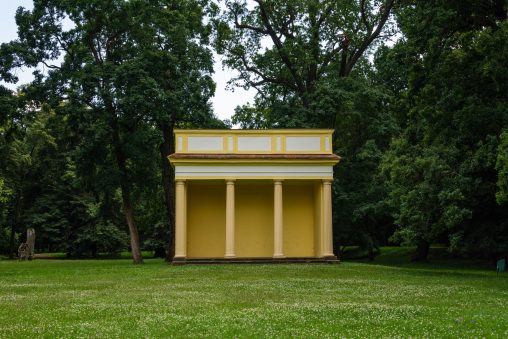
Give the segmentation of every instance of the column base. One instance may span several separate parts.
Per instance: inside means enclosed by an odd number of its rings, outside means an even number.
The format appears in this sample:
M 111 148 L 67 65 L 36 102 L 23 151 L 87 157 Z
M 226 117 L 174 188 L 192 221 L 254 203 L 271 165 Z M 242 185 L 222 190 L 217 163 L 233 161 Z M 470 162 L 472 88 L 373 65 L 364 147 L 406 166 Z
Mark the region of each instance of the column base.
M 184 261 L 172 262 L 172 265 L 176 266 L 191 265 L 197 265 L 218 264 L 222 265 L 231 264 L 340 264 L 339 260 L 334 260 L 322 258 L 310 257 L 289 257 L 281 258 L 259 257 L 252 258 L 246 257 L 238 257 L 230 259 L 224 258 L 188 258 Z
M 172 261 L 171 264 L 171 265 L 178 266 L 182 265 L 186 265 L 187 261 L 187 258 L 185 257 L 177 257 L 175 256 Z
M 285 259 L 286 257 L 285 255 L 281 254 L 276 254 L 275 256 L 274 254 L 272 258 L 275 259 Z
M 223 257 L 226 259 L 232 259 L 236 258 L 236 255 L 234 254 L 227 254 Z

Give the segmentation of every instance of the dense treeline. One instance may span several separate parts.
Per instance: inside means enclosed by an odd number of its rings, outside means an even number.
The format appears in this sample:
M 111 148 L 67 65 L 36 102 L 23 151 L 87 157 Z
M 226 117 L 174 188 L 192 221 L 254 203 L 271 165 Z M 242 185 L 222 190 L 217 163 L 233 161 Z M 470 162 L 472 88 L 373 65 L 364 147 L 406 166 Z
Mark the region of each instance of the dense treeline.
M 92 256 L 132 249 L 134 262 L 142 263 L 141 248 L 171 259 L 173 251 L 173 173 L 165 157 L 173 152 L 173 128 L 226 128 L 231 125 L 216 118 L 208 102 L 214 91 L 212 49 L 223 55 L 224 63 L 239 74 L 230 85 L 257 89 L 255 103 L 237 108 L 231 122 L 244 128 L 334 128 L 336 153 L 344 158 L 336 169 L 334 188 L 334 250 L 357 244 L 373 257 L 379 246 L 387 243 L 416 245 L 415 260 L 426 259 L 430 244 L 443 244 L 456 254 L 493 258 L 508 253 L 508 51 L 507 7 L 504 0 L 475 1 L 371 0 L 348 1 L 308 0 L 274 1 L 270 0 L 210 2 L 205 0 L 181 1 L 78 1 L 34 1 L 34 10 L 19 9 L 16 15 L 19 38 L 0 47 L 0 78 L 14 84 L 19 67 L 33 67 L 35 80 L 14 92 L 0 87 L 0 252 L 13 255 L 27 226 L 36 228 L 38 251 L 63 251 L 69 256 Z
M 211 52 L 207 45 L 211 29 L 203 23 L 206 9 L 200 1 L 34 1 L 34 9 L 30 11 L 20 8 L 16 15 L 19 38 L 1 47 L 0 68 L 2 79 L 15 82 L 15 70 L 22 66 L 36 67 L 35 80 L 15 94 L 6 94 L 6 99 L 18 102 L 17 108 L 8 113 L 4 144 L 6 157 L 19 157 L 19 170 L 11 167 L 16 159 L 4 162 L 6 185 L 11 197 L 6 206 L 5 218 L 11 235 L 9 253 L 14 250 L 12 235 L 29 226 L 34 226 L 38 235 L 37 246 L 43 249 L 66 251 L 70 256 L 118 251 L 130 245 L 135 263 L 142 263 L 141 248 L 152 248 L 160 255 L 167 246 L 168 257 L 173 255 L 171 243 L 173 204 L 172 172 L 166 158 L 173 150 L 173 127 L 225 127 L 212 114 L 208 100 L 213 93 Z M 23 143 L 21 152 L 14 152 L 12 146 Z M 32 135 L 41 131 L 45 139 Z

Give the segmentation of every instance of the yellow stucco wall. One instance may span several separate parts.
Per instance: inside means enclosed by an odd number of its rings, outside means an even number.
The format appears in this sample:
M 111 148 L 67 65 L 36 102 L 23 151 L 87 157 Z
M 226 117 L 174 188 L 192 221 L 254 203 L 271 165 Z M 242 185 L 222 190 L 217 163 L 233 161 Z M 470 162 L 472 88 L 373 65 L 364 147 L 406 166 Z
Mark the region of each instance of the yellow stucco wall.
M 175 135 L 176 152 L 187 153 L 201 153 L 204 151 L 207 153 L 242 153 L 246 154 L 251 153 L 257 154 L 270 153 L 275 154 L 282 153 L 305 154 L 332 154 L 333 150 L 332 145 L 332 138 L 333 130 L 329 129 L 290 129 L 268 130 L 184 130 L 178 129 L 174 131 Z M 258 138 L 265 138 L 270 141 L 271 145 L 268 149 L 242 150 L 239 144 L 238 140 L 245 137 Z M 299 150 L 286 148 L 289 138 L 305 138 L 310 138 L 318 138 L 319 144 L 317 148 Z M 218 140 L 222 147 L 214 143 L 214 147 L 207 149 L 200 147 L 193 149 L 189 143 L 190 138 L 195 137 L 203 137 Z
M 225 224 L 226 194 L 225 185 L 223 181 L 212 182 L 192 182 L 188 184 L 187 191 L 187 257 L 192 258 L 220 258 L 224 256 L 225 250 Z
M 283 233 L 284 253 L 286 257 L 310 257 L 315 256 L 315 229 L 314 225 L 315 221 L 314 190 L 314 186 L 310 183 L 290 183 L 286 181 L 283 186 Z
M 215 181 L 201 181 L 189 182 L 187 188 L 187 258 L 223 258 L 225 253 L 226 193 L 226 185 L 222 180 Z M 235 238 L 236 256 L 241 258 L 272 257 L 273 253 L 274 229 L 274 220 L 273 183 L 270 179 L 265 181 L 237 181 L 235 185 Z M 320 185 L 310 181 L 300 182 L 284 181 L 283 186 L 283 233 L 284 253 L 286 257 L 314 257 L 320 255 L 321 245 L 321 234 L 318 226 L 321 219 L 320 204 Z
M 236 182 L 235 193 L 236 199 L 235 203 L 236 253 L 237 257 L 272 257 L 273 253 L 273 183 L 270 181 L 262 181 L 257 184 Z

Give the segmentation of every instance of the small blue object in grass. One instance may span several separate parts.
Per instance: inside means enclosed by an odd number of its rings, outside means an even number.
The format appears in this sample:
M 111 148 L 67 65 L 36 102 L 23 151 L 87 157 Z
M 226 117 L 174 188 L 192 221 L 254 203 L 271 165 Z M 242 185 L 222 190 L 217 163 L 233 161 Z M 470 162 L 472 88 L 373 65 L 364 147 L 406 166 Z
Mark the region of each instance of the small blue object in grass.
M 502 272 L 504 272 L 506 267 L 506 259 L 501 259 L 497 261 L 497 264 L 496 269 L 497 273 Z

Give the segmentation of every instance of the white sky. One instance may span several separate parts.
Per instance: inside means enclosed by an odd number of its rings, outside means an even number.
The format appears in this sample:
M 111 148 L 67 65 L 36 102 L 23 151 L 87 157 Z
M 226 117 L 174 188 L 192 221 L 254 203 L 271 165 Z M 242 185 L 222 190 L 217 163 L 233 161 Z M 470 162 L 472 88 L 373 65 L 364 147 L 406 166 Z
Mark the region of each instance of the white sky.
M 253 99 L 255 94 L 255 90 L 246 91 L 241 88 L 235 88 L 234 92 L 225 89 L 227 83 L 235 73 L 230 69 L 222 70 L 220 56 L 216 56 L 214 68 L 215 72 L 213 77 L 217 85 L 215 95 L 211 100 L 216 115 L 222 119 L 229 119 L 233 114 L 236 106 L 245 104 L 248 102 L 253 103 Z M 14 17 L 17 8 L 20 6 L 30 9 L 33 7 L 32 0 L 0 0 L 0 43 L 8 42 L 17 38 L 17 28 Z M 14 90 L 20 84 L 30 82 L 33 78 L 30 70 L 22 70 L 17 73 L 20 81 L 16 85 L 1 83 Z

